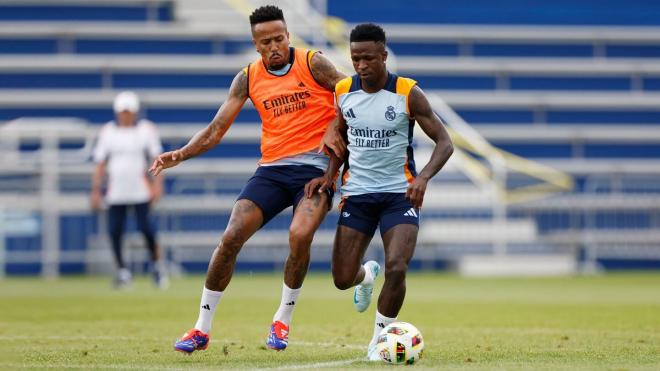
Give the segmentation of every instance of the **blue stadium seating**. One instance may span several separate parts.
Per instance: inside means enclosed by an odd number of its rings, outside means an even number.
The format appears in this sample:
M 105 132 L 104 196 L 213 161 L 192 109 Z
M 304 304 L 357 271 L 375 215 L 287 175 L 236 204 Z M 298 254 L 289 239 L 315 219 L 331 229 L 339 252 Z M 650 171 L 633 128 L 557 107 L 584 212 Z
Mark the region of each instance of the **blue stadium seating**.
M 544 122 L 551 124 L 620 124 L 618 123 L 660 125 L 660 109 L 614 107 L 607 110 L 579 109 L 548 109 L 544 111 L 546 118 Z M 101 123 L 109 121 L 112 117 L 111 109 L 107 107 L 38 107 L 34 108 L 26 107 L 12 107 L 6 105 L 0 108 L 0 120 L 10 120 L 22 117 L 79 117 L 94 123 Z M 535 110 L 530 108 L 510 109 L 478 108 L 463 108 L 458 107 L 457 111 L 464 119 L 473 124 L 527 124 L 535 122 Z M 167 107 L 147 107 L 145 115 L 154 121 L 162 124 L 188 122 L 193 123 L 207 123 L 215 114 L 218 107 L 214 106 L 196 108 L 171 106 Z M 255 110 L 247 108 L 242 110 L 237 119 L 237 124 L 244 122 L 259 122 L 259 117 Z
M 660 158 L 660 146 L 636 143 L 632 144 L 598 144 L 588 143 L 581 147 L 577 154 L 571 143 L 536 143 L 532 142 L 523 144 L 517 143 L 510 143 L 502 141 L 493 141 L 493 144 L 499 148 L 526 158 L 617 158 L 621 159 L 650 158 Z
M 620 123 L 639 124 L 660 124 L 660 109 L 651 110 L 647 109 L 632 110 L 623 108 L 604 111 L 575 109 L 551 110 L 546 111 L 546 122 L 550 124 L 572 124 L 576 123 L 589 124 L 616 124 Z M 54 107 L 22 108 L 2 107 L 0 111 L 0 120 L 9 120 L 21 117 L 80 117 L 94 123 L 104 123 L 113 117 L 110 108 L 68 108 Z M 534 111 L 526 109 L 460 109 L 456 111 L 469 122 L 476 124 L 495 124 L 500 123 L 507 124 L 514 123 L 527 124 L 534 121 Z M 162 108 L 147 108 L 145 115 L 154 121 L 164 124 L 170 123 L 189 122 L 205 123 L 211 119 L 217 110 L 216 105 L 203 108 L 176 107 Z M 237 117 L 237 123 L 244 122 L 258 122 L 259 118 L 255 110 L 245 109 Z
M 341 17 L 351 22 L 450 24 L 471 25 L 576 25 L 621 26 L 660 26 L 660 3 L 654 1 L 638 0 L 556 0 L 552 1 L 538 0 L 475 0 L 463 2 L 448 0 L 427 1 L 423 0 L 410 0 L 403 2 L 392 0 L 371 1 L 367 0 L 355 0 L 351 1 L 328 1 L 329 14 Z
M 468 2 L 411 0 L 406 2 L 388 0 L 378 1 L 328 1 L 330 13 L 354 22 L 496 25 L 581 25 L 660 26 L 660 3 L 637 0 L 530 1 L 520 0 L 476 0 Z M 155 36 L 150 34 L 120 35 L 53 31 L 29 35 L 0 35 L 0 55 L 13 56 L 78 57 L 105 56 L 123 58 L 137 55 L 182 56 L 210 56 L 235 55 L 253 48 L 249 37 L 198 35 Z M 457 37 L 453 40 L 392 40 L 387 44 L 398 56 L 472 57 L 485 60 L 508 58 L 530 58 L 555 58 L 587 60 L 604 59 L 636 59 L 643 62 L 660 56 L 660 46 L 652 42 L 622 42 L 615 39 L 596 42 L 582 40 L 561 42 L 553 39 L 519 41 Z M 504 91 L 540 91 L 545 92 L 572 91 L 645 94 L 660 91 L 660 74 L 656 72 L 625 71 L 585 73 L 551 71 L 547 73 L 507 72 L 443 73 L 418 72 L 408 73 L 426 90 L 458 90 L 462 93 Z M 0 71 L 0 90 L 20 90 L 85 89 L 93 94 L 101 90 L 189 89 L 202 91 L 227 88 L 234 76 L 233 72 L 174 70 L 115 69 L 104 67 L 50 71 L 43 68 Z M 531 124 L 563 124 L 660 125 L 660 107 L 616 105 L 605 109 L 579 106 L 503 105 L 484 104 L 454 107 L 468 123 L 485 125 L 516 124 L 523 130 Z M 173 1 L 140 1 L 134 5 L 103 3 L 76 6 L 47 3 L 40 5 L 0 5 L 0 21 L 35 23 L 88 22 L 130 22 L 135 25 L 154 23 L 164 26 L 174 20 Z M 617 143 L 557 141 L 523 142 L 503 139 L 493 141 L 496 146 L 524 157 L 559 160 L 575 158 L 598 159 L 660 159 L 660 147 L 644 142 Z M 78 117 L 101 125 L 112 118 L 111 106 L 95 104 L 54 104 L 32 105 L 1 102 L 0 122 L 21 117 Z M 145 115 L 158 124 L 207 123 L 216 113 L 219 103 L 215 104 L 145 104 Z M 61 250 L 87 249 L 89 234 L 98 234 L 96 217 L 86 214 L 61 216 Z M 227 212 L 191 214 L 161 215 L 156 223 L 164 228 L 191 231 L 216 231 L 228 223 Z M 657 228 L 657 215 L 647 212 L 627 212 L 625 219 L 609 211 L 597 211 L 591 215 L 595 221 L 591 227 L 602 229 Z M 552 211 L 532 214 L 540 233 L 587 226 L 589 222 L 568 212 Z M 256 158 L 260 152 L 258 143 L 226 142 L 204 155 L 215 158 Z M 39 236 L 7 237 L 7 251 L 39 251 L 42 242 Z M 7 267 L 8 274 L 35 274 L 41 265 L 20 263 Z M 259 122 L 256 110 L 249 108 L 242 111 L 234 125 Z M 282 230 L 289 224 L 291 216 L 285 214 L 275 218 L 265 229 Z M 84 273 L 85 265 L 61 263 L 61 272 Z M 576 179 L 576 192 L 588 191 L 588 177 L 578 175 Z M 456 218 L 456 213 L 452 210 L 425 214 L 427 218 Z M 467 213 L 473 218 L 492 219 L 491 210 L 478 210 Z M 240 186 L 228 181 L 218 192 L 236 193 Z M 178 194 L 202 193 L 202 189 L 190 186 L 176 189 Z M 333 230 L 337 217 L 332 216 L 323 221 L 322 230 Z M 180 147 L 183 142 L 170 140 L 163 143 L 166 150 Z M 529 217 L 524 212 L 512 211 L 510 217 Z M 37 148 L 26 142 L 21 148 L 28 152 Z M 204 270 L 204 265 L 188 264 L 186 268 Z M 175 192 L 171 180 L 166 186 L 169 193 Z M 274 267 L 269 262 L 259 268 L 270 270 Z M 61 145 L 73 149 L 77 144 L 68 143 Z
M 618 45 L 614 45 L 608 45 L 606 49 L 606 57 L 642 58 L 656 58 L 660 57 L 660 45 Z
M 58 40 L 53 38 L 43 37 L 45 38 L 22 38 L 18 39 L 16 38 L 0 37 L 0 54 L 54 54 L 58 52 Z
M 90 88 L 135 89 L 216 89 L 229 86 L 236 72 L 191 72 L 171 71 L 157 72 L 100 70 L 96 72 L 45 72 L 41 71 L 27 72 L 0 72 L 0 89 L 86 89 Z M 634 89 L 635 72 L 625 75 L 618 73 L 610 76 L 603 74 L 596 76 L 576 76 L 570 71 L 562 75 L 558 73 L 549 76 L 542 74 L 527 74 L 523 76 L 512 73 L 508 76 L 497 76 L 498 72 L 479 74 L 456 74 L 442 73 L 430 74 L 406 73 L 406 76 L 417 80 L 422 88 L 442 90 L 527 90 L 550 91 L 556 90 L 565 91 L 629 91 Z M 656 76 L 640 77 L 641 90 L 652 91 L 660 90 L 660 77 Z M 502 85 L 498 85 L 498 80 Z
M 63 53 L 90 54 L 164 54 L 173 55 L 177 54 L 190 55 L 229 54 L 239 53 L 251 47 L 251 41 L 247 39 L 233 39 L 190 37 L 183 38 L 179 37 L 175 38 L 161 37 L 157 38 L 121 37 L 110 38 L 92 37 L 81 35 L 73 38 L 68 35 L 54 36 L 45 35 L 38 37 L 0 37 L 0 54 L 56 54 L 62 52 L 57 45 L 71 43 L 71 48 Z
M 76 21 L 106 21 L 137 22 L 152 21 L 167 22 L 173 20 L 173 2 L 164 0 L 159 2 L 149 1 L 131 3 L 113 4 L 109 2 L 101 4 L 85 4 L 75 5 L 53 4 L 25 4 L 12 3 L 6 4 L 0 3 L 0 21 L 17 21 L 32 22 L 55 21 L 67 22 Z
M 156 74 L 150 73 L 118 73 L 113 75 L 110 88 L 215 88 L 227 86 L 234 79 L 232 74 L 199 74 L 165 73 Z M 102 88 L 102 73 L 51 73 L 35 72 L 33 73 L 0 73 L 0 89 L 60 88 L 64 89 L 71 88 Z M 426 88 L 453 90 L 451 89 L 459 89 L 493 90 L 496 86 L 495 77 L 487 76 L 423 76 L 412 74 L 408 76 L 417 80 Z M 511 88 L 535 89 L 534 78 L 525 78 L 513 79 Z M 618 85 L 625 85 L 629 89 L 630 84 L 622 78 Z M 607 86 L 607 79 L 596 80 L 602 85 Z M 546 78 L 545 86 L 552 84 L 552 79 Z M 570 86 L 571 81 L 567 81 L 563 86 Z M 582 79 L 575 79 L 578 86 Z
M 459 43 L 435 42 L 402 42 L 394 41 L 387 44 L 397 55 L 408 56 L 460 56 L 487 57 L 517 57 L 540 58 L 590 58 L 599 56 L 598 48 L 603 47 L 605 56 L 609 58 L 660 58 L 660 47 L 656 45 L 638 44 L 627 44 L 623 45 L 615 42 L 606 42 L 598 46 L 593 43 L 546 43 L 540 44 L 491 42 L 487 43 L 473 42 L 467 52 L 462 51 Z
M 76 88 L 94 88 L 98 89 L 102 88 L 102 75 L 99 73 L 52 73 L 34 72 L 32 73 L 0 73 L 0 89 L 46 89 L 53 88 L 57 89 Z
M 81 35 L 72 39 L 68 34 L 58 37 L 44 35 L 39 37 L 0 37 L 0 54 L 55 54 L 60 52 L 57 44 L 71 42 L 73 46 L 67 53 L 90 54 L 175 54 L 194 55 L 227 54 L 240 53 L 252 47 L 250 39 L 194 38 L 170 38 L 164 36 L 148 39 L 134 37 L 96 38 Z M 459 43 L 437 42 L 405 42 L 392 41 L 387 44 L 398 56 L 455 56 L 496 57 L 561 58 L 581 58 L 600 57 L 596 48 L 601 48 L 591 43 L 567 43 L 539 44 L 492 42 L 486 43 L 474 42 L 466 55 L 462 53 Z M 606 58 L 660 58 L 660 46 L 644 44 L 621 44 L 613 42 L 606 42 L 602 45 Z

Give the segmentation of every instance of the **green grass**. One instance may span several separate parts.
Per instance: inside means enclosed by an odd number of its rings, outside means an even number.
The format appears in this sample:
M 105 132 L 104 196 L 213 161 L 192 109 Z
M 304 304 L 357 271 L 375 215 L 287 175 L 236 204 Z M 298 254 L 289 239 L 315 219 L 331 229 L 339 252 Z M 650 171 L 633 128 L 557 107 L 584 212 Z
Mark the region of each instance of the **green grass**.
M 148 369 L 152 370 L 237 368 L 256 369 L 328 367 L 334 369 L 357 368 L 380 368 L 386 365 L 362 360 L 372 331 L 374 308 L 360 314 L 353 311 L 350 291 L 338 291 L 333 287 L 329 274 L 314 274 L 307 278 L 297 307 L 291 332 L 289 349 L 279 353 L 268 350 L 263 345 L 269 324 L 280 298 L 281 275 L 237 275 L 226 292 L 216 314 L 211 344 L 208 350 L 188 356 L 172 351 L 173 341 L 193 325 L 196 319 L 203 278 L 199 276 L 175 280 L 170 291 L 157 292 L 146 279 L 138 280 L 132 292 L 119 292 L 109 289 L 109 279 L 80 277 L 48 281 L 37 279 L 4 279 L 0 284 L 0 369 Z M 442 274 L 414 274 L 409 276 L 407 298 L 399 318 L 414 324 L 422 331 L 426 342 L 425 357 L 414 369 L 504 370 L 660 370 L 660 274 L 635 273 L 587 277 L 533 279 L 468 279 Z

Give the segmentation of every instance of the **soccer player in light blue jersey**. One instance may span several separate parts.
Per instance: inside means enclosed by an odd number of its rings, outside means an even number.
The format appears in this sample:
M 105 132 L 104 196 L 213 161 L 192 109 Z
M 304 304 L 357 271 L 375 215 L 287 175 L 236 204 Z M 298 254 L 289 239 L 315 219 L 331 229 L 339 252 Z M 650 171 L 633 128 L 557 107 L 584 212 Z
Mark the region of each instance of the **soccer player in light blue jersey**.
M 342 80 L 335 85 L 336 103 L 341 114 L 337 118 L 336 127 L 347 141 L 348 156 L 333 153 L 324 177 L 315 178 L 306 185 L 307 198 L 332 187 L 340 166 L 346 157 L 342 174 L 340 215 L 333 248 L 332 271 L 335 286 L 342 290 L 355 287 L 353 299 L 356 310 L 364 312 L 371 302 L 374 281 L 380 270 L 379 264 L 373 260 L 361 265 L 362 258 L 378 226 L 384 243 L 385 257 L 385 279 L 378 301 L 373 336 L 368 347 L 367 355 L 370 360 L 379 360 L 375 345 L 381 329 L 395 321 L 404 301 L 406 289 L 405 280 L 408 264 L 414 253 L 418 231 L 420 211 L 428 181 L 443 167 L 453 152 L 451 140 L 440 119 L 433 111 L 426 97 L 414 80 L 391 74 L 386 68 L 387 51 L 385 33 L 380 26 L 372 24 L 359 24 L 350 33 L 350 52 L 356 75 Z M 420 172 L 416 172 L 412 146 L 412 136 L 415 121 L 436 144 L 429 161 Z

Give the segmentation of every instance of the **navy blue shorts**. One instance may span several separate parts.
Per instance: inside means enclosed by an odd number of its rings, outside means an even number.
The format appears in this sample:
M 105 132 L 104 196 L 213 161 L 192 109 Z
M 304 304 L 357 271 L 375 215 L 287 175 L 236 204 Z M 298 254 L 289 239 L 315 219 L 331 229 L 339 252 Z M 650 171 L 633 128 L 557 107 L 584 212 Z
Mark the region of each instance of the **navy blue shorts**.
M 405 197 L 405 193 L 371 193 L 353 196 L 350 196 L 344 199 L 339 219 L 338 224 L 346 226 L 360 231 L 372 237 L 378 225 L 380 225 L 380 231 L 382 237 L 390 228 L 400 224 L 411 224 L 419 226 L 419 209 L 413 207 L 411 203 Z
M 237 200 L 243 199 L 247 199 L 255 203 L 262 211 L 264 220 L 263 225 L 289 206 L 294 206 L 294 213 L 296 207 L 304 196 L 304 187 L 311 179 L 325 175 L 323 171 L 313 166 L 305 165 L 283 165 L 279 166 L 262 166 L 258 167 L 255 173 L 248 181 L 239 195 Z M 328 208 L 331 207 L 334 190 L 329 188 L 328 193 Z

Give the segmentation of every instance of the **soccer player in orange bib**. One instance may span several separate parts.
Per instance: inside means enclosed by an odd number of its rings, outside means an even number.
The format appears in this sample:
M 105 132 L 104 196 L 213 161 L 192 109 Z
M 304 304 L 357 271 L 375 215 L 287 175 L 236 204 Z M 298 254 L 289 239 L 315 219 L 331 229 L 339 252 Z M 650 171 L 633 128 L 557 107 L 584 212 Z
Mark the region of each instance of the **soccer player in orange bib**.
M 329 124 L 336 117 L 333 92 L 335 84 L 345 76 L 335 68 L 331 62 L 318 52 L 290 47 L 289 36 L 282 11 L 274 6 L 264 6 L 255 10 L 250 17 L 253 42 L 261 57 L 238 73 L 231 84 L 228 98 L 222 105 L 209 125 L 198 133 L 183 148 L 162 154 L 153 163 L 151 171 L 155 174 L 206 151 L 219 143 L 248 98 L 252 101 L 262 119 L 261 156 L 258 169 L 244 187 L 235 204 L 220 243 L 215 250 L 209 264 L 197 322 L 174 346 L 177 351 L 188 353 L 207 348 L 214 312 L 232 276 L 237 256 L 244 243 L 258 230 L 281 211 L 293 205 L 294 213 L 289 232 L 290 252 L 284 268 L 284 282 L 280 306 L 274 316 L 266 344 L 270 349 L 283 350 L 287 347 L 290 322 L 310 262 L 310 248 L 314 234 L 327 213 L 333 196 L 333 190 L 310 198 L 304 197 L 304 186 L 309 180 L 321 176 L 328 164 L 328 156 L 316 152 Z M 338 136 L 335 143 L 344 144 Z M 333 142 L 332 134 L 325 141 Z

